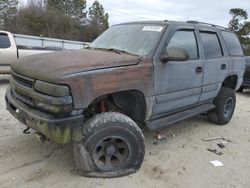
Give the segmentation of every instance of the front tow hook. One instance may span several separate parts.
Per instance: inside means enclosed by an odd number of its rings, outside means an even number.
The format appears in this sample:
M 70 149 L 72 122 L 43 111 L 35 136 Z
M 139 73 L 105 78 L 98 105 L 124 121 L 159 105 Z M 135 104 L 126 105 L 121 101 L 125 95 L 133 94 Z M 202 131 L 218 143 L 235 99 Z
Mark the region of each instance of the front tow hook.
M 23 129 L 23 134 L 27 134 L 25 135 L 30 134 L 30 130 L 29 132 L 30 128 L 28 126 L 24 131 Z

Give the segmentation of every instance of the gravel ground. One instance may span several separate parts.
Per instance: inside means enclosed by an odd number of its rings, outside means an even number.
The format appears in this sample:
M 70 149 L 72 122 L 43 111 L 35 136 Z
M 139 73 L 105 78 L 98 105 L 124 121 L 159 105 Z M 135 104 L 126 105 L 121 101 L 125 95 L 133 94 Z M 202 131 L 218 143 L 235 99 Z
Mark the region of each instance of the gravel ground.
M 162 130 L 160 133 L 166 136 L 166 141 L 155 143 L 155 132 L 145 132 L 146 142 L 146 154 L 144 162 L 140 170 L 135 174 L 120 178 L 112 179 L 106 179 L 84 178 L 79 176 L 75 173 L 72 148 L 72 143 L 64 146 L 57 145 L 47 141 L 43 145 L 34 139 L 34 134 L 24 135 L 22 132 L 26 127 L 20 123 L 5 110 L 4 96 L 6 88 L 8 85 L 8 81 L 0 81 L 0 97 L 1 95 L 0 108 L 0 187 L 60 187 L 71 187 L 73 188 L 82 187 L 86 188 L 91 187 L 123 188 L 134 187 L 150 187 L 179 188 L 183 187 L 188 188 L 250 188 L 250 164 L 249 160 L 250 152 L 250 91 L 248 90 L 241 94 L 237 94 L 237 107 L 233 120 L 226 126 L 218 126 L 208 122 L 206 116 L 199 116 L 175 124 Z M 216 145 L 222 141 L 219 140 L 206 142 L 201 139 L 222 136 L 232 141 L 232 143 L 226 143 L 224 149 L 221 149 Z M 218 160 L 222 162 L 225 166 L 217 167 L 213 166 L 209 161 Z M 217 155 L 211 152 L 207 151 L 208 148 L 215 149 L 222 152 L 222 155 Z

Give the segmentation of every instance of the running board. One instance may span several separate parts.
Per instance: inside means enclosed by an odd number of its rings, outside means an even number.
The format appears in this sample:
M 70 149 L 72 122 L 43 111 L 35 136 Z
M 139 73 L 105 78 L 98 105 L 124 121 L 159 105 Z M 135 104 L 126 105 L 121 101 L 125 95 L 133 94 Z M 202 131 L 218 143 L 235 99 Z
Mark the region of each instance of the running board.
M 166 116 L 147 121 L 147 127 L 151 130 L 156 130 L 167 126 L 177 122 L 194 116 L 208 111 L 216 107 L 212 104 L 214 103 L 207 103 L 205 104 L 200 105 L 196 107 L 195 107 L 179 112 Z

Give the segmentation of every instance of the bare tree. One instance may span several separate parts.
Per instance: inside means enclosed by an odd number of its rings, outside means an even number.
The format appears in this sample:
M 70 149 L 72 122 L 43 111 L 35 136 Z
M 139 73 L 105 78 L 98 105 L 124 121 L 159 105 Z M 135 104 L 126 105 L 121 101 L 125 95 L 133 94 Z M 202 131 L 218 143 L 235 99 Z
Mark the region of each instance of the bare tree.
M 11 24 L 16 13 L 17 12 L 18 0 L 0 0 L 0 29 L 7 29 L 12 26 L 11 25 Z

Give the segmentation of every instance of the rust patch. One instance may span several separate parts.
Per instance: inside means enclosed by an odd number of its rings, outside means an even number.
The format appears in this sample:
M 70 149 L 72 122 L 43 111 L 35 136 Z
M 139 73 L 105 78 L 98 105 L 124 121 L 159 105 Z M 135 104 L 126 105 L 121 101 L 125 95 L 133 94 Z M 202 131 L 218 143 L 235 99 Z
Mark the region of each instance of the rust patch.
M 40 54 L 23 58 L 12 64 L 11 67 L 12 71 L 13 71 L 31 78 L 33 78 L 51 83 L 59 83 L 63 77 L 72 75 L 79 73 L 113 67 L 126 66 L 138 63 L 139 57 L 125 54 L 118 54 L 110 52 L 106 52 L 98 50 L 89 50 L 85 49 L 83 50 L 72 50 L 52 53 L 46 54 Z
M 141 60 L 139 64 L 131 66 L 125 66 L 123 67 L 98 70 L 94 72 L 90 72 L 87 74 L 82 74 L 77 76 L 72 79 L 68 79 L 63 82 L 71 86 L 73 97 L 74 104 L 75 108 L 85 108 L 95 99 L 106 94 L 114 93 L 116 92 L 130 90 L 137 90 L 142 92 L 146 98 L 153 95 L 153 68 L 152 59 L 146 58 Z

